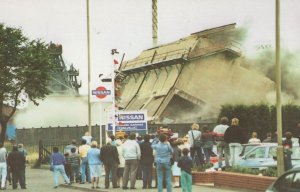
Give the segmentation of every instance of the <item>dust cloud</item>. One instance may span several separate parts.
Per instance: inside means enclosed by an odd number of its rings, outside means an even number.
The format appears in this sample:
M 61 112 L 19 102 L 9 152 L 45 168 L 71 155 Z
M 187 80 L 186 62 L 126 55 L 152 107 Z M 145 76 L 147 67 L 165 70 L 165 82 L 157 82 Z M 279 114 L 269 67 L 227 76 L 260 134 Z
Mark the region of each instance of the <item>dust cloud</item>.
M 30 128 L 49 127 L 49 126 L 53 127 L 62 126 L 60 127 L 69 126 L 84 126 L 88 124 L 88 104 L 86 96 L 81 96 L 77 97 L 73 96 L 54 96 L 50 95 L 37 106 L 30 102 L 26 108 L 17 111 L 14 117 L 14 122 L 18 128 Z M 99 110 L 96 106 L 92 106 L 92 124 L 99 124 L 97 117 L 99 114 Z
M 293 53 L 287 50 L 281 50 L 281 64 L 282 98 L 285 104 L 300 104 L 300 90 L 298 84 L 300 81 L 300 69 L 299 62 L 300 60 L 299 53 Z M 245 59 L 242 65 L 250 69 L 252 69 L 264 75 L 276 83 L 276 75 L 275 56 L 275 52 L 272 50 L 265 50 L 258 54 L 253 58 L 249 58 Z M 274 104 L 275 100 L 275 92 L 268 95 L 270 103 Z

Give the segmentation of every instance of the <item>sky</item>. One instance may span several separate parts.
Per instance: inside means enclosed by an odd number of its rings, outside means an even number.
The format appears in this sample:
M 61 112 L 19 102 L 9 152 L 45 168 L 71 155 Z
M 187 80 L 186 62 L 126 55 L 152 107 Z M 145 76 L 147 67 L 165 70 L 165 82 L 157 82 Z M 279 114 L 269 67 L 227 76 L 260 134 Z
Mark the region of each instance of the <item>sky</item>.
M 270 48 L 275 48 L 275 0 L 168 0 L 158 0 L 158 45 L 171 42 L 199 31 L 232 23 L 236 23 L 238 27 L 247 28 L 247 33 L 245 41 L 242 45 L 245 55 L 255 55 L 261 46 L 266 46 Z M 32 39 L 41 39 L 47 42 L 62 44 L 64 61 L 68 64 L 73 64 L 80 72 L 79 80 L 83 82 L 80 94 L 86 95 L 88 91 L 87 27 L 86 0 L 0 0 L 0 22 L 11 27 L 21 28 L 26 36 Z M 118 56 L 120 61 L 124 53 L 126 60 L 136 57 L 144 50 L 152 47 L 152 0 L 90 0 L 90 24 L 91 56 L 91 86 L 100 82 L 99 74 L 109 75 L 113 61 L 111 54 L 111 49 L 116 49 L 120 52 Z M 281 2 L 281 46 L 292 51 L 298 51 L 300 46 L 297 40 L 300 33 L 299 12 L 300 0 L 286 0 Z

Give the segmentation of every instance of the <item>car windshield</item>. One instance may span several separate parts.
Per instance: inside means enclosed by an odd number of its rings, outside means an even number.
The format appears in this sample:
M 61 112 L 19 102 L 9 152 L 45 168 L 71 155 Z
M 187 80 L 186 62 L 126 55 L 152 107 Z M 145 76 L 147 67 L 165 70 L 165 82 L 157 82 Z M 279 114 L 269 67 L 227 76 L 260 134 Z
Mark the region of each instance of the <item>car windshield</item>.
M 265 152 L 266 148 L 262 147 L 258 147 L 260 148 L 257 148 L 254 150 L 248 153 L 246 156 L 247 159 L 251 159 L 264 158 L 265 156 Z

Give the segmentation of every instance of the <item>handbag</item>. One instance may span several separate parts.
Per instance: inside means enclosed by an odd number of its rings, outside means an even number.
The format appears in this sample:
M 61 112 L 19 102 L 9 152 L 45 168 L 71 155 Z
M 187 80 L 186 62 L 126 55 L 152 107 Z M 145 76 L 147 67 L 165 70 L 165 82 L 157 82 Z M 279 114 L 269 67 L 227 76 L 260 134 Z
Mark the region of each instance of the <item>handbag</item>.
M 196 148 L 201 148 L 202 146 L 202 141 L 200 140 L 195 140 L 194 137 L 193 131 L 190 132 L 192 132 L 193 142 L 194 145 L 192 145 Z
M 175 161 L 174 155 L 171 150 L 171 146 L 169 144 L 168 146 L 169 152 L 173 154 L 170 155 L 170 162 L 171 166 L 173 166 Z
M 50 171 L 54 172 L 52 171 L 54 171 L 54 166 L 52 165 L 50 165 Z

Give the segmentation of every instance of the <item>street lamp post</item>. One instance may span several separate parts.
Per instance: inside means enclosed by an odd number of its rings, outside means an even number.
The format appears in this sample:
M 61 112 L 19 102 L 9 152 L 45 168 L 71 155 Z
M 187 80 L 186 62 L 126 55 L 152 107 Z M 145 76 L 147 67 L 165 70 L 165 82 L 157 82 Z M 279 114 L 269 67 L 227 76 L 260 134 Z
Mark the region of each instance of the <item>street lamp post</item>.
M 277 170 L 278 176 L 282 175 L 284 172 L 284 160 L 283 156 L 284 156 L 283 152 L 282 139 L 282 116 L 281 95 L 281 74 L 280 53 L 280 0 L 276 0 L 276 101 L 277 121 L 277 139 L 278 143 L 277 152 Z
M 89 9 L 89 0 L 86 0 L 87 17 L 87 46 L 88 62 L 88 130 L 90 133 L 91 135 L 91 103 L 90 99 L 91 95 L 90 82 L 91 84 L 90 69 L 90 26 Z

